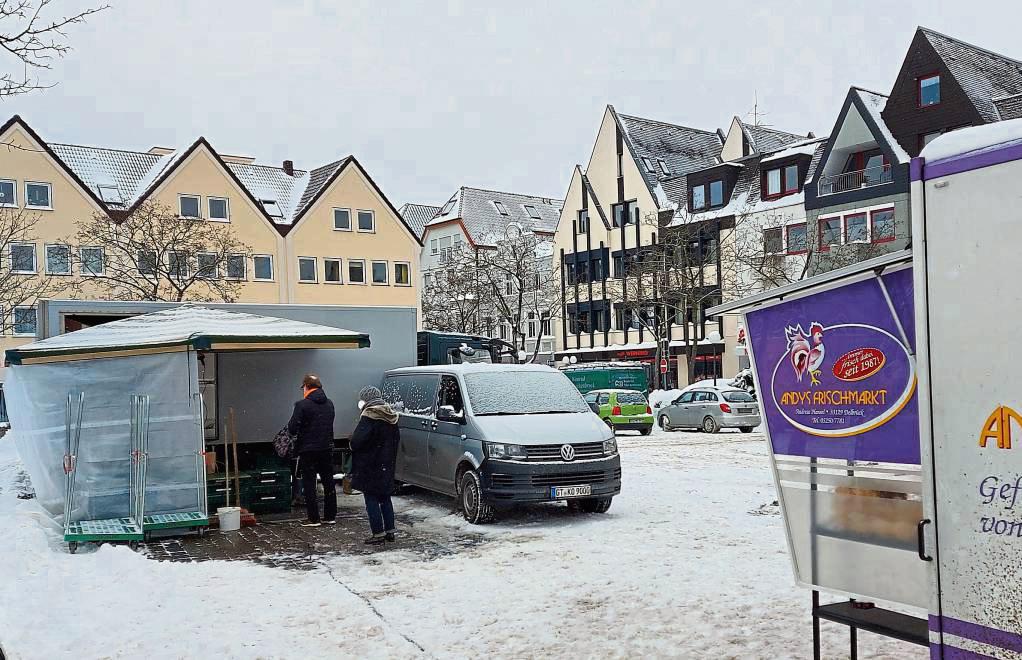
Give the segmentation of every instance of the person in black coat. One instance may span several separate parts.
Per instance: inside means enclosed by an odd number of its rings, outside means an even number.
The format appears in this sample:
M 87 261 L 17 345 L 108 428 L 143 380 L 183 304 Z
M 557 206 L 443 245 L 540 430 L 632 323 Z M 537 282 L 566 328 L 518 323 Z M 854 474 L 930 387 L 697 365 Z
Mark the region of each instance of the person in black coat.
M 359 394 L 361 415 L 350 441 L 352 456 L 352 487 L 363 493 L 372 536 L 364 540 L 366 544 L 378 544 L 395 540 L 395 526 L 393 506 L 391 500 L 399 441 L 398 414 L 387 404 L 378 388 L 370 386 L 362 389 Z
M 290 434 L 295 437 L 295 452 L 298 456 L 298 466 L 301 476 L 307 511 L 307 520 L 302 526 L 314 527 L 321 525 L 316 487 L 317 473 L 324 489 L 324 521 L 328 524 L 336 523 L 337 499 L 333 476 L 332 452 L 334 435 L 333 431 L 335 412 L 333 402 L 325 395 L 320 379 L 315 374 L 307 374 L 303 379 L 303 399 L 295 403 L 293 413 L 287 427 Z

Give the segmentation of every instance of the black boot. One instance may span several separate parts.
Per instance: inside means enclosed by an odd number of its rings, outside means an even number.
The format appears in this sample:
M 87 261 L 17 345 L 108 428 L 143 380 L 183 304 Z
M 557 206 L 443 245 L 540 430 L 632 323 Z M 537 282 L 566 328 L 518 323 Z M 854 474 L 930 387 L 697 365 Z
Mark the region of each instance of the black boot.
M 369 545 L 379 545 L 385 543 L 386 539 L 385 535 L 381 534 L 378 535 L 374 534 L 373 536 L 369 537 L 364 540 L 364 544 Z
M 393 531 L 389 531 L 385 533 L 384 537 L 386 542 L 395 542 L 396 540 L 395 534 Z

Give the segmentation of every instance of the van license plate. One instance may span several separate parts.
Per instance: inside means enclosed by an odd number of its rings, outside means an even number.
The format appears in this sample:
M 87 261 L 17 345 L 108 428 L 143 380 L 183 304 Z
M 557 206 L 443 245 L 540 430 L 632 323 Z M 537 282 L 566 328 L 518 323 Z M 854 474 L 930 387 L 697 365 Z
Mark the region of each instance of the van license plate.
M 577 486 L 551 487 L 551 498 L 557 499 L 590 496 L 592 493 L 591 485 L 579 485 Z

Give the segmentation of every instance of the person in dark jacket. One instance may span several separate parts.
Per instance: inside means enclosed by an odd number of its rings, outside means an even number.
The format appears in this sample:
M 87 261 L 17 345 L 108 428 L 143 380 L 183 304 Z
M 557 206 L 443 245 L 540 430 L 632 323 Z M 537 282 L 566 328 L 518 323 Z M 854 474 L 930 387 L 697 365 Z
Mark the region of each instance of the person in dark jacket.
M 321 524 L 316 486 L 317 473 L 324 489 L 324 520 L 328 525 L 336 522 L 337 500 L 333 476 L 332 451 L 333 447 L 334 405 L 325 394 L 319 377 L 308 373 L 303 379 L 302 386 L 304 394 L 303 399 L 295 403 L 293 413 L 288 424 L 288 432 L 295 437 L 295 452 L 298 457 L 298 468 L 300 472 L 307 511 L 307 520 L 302 526 L 315 527 Z
M 387 404 L 378 388 L 370 386 L 362 389 L 359 394 L 360 419 L 352 435 L 350 443 L 352 454 L 352 487 L 363 493 L 372 535 L 364 543 L 372 545 L 395 540 L 395 526 L 393 506 L 391 500 L 399 441 L 398 414 Z

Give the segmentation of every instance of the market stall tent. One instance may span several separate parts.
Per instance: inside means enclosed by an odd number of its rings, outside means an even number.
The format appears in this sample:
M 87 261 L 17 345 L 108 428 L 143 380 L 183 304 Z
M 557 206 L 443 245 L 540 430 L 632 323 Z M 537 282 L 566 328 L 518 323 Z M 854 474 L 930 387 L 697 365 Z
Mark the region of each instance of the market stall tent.
M 69 392 L 84 392 L 79 472 L 73 519 L 101 519 L 127 516 L 125 496 L 129 489 L 130 408 L 132 395 L 149 395 L 150 407 L 146 513 L 156 515 L 205 510 L 203 491 L 205 481 L 204 462 L 203 401 L 199 379 L 201 356 L 210 353 L 251 353 L 368 347 L 370 340 L 366 333 L 279 318 L 188 305 L 124 319 L 31 343 L 6 352 L 11 371 L 5 387 L 11 424 L 20 454 L 41 505 L 57 517 L 62 513 L 65 499 L 66 400 Z M 282 410 L 287 411 L 291 401 L 283 401 Z

